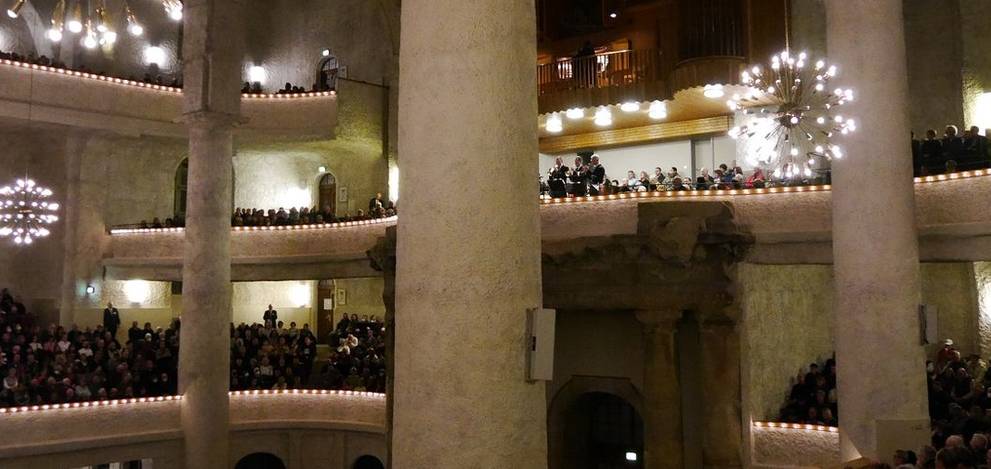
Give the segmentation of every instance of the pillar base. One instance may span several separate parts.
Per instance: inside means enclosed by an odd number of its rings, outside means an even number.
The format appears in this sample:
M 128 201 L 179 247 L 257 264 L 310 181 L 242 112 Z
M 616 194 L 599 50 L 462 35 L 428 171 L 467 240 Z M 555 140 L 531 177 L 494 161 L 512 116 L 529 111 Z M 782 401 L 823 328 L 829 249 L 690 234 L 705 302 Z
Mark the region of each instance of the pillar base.
M 930 443 L 930 419 L 903 419 L 875 420 L 875 436 L 877 454 L 861 454 L 845 432 L 841 425 L 840 429 L 841 455 L 843 461 L 854 461 L 864 457 L 891 464 L 895 450 L 910 450 L 918 452 L 922 447 Z

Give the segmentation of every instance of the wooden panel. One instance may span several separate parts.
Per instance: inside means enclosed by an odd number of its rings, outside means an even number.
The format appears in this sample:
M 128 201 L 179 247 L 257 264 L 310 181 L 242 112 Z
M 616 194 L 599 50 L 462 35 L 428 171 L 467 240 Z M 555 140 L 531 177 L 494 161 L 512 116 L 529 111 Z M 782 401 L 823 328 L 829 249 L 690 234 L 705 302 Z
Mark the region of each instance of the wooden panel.
M 677 122 L 668 122 L 639 127 L 609 130 L 587 133 L 544 138 L 540 139 L 539 149 L 543 153 L 555 154 L 586 149 L 597 149 L 606 147 L 668 140 L 689 138 L 694 136 L 714 134 L 726 132 L 732 127 L 732 116 L 718 116 L 714 117 Z

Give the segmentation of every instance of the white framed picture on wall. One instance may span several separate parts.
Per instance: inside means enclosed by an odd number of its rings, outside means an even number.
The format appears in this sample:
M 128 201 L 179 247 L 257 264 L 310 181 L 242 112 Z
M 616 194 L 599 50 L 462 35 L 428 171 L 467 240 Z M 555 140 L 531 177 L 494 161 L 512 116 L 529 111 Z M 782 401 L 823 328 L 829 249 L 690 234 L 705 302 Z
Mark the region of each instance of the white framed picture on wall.
M 348 200 L 348 188 L 343 186 L 338 189 L 338 202 L 347 202 Z
M 346 289 L 337 289 L 335 293 L 335 300 L 337 305 L 347 305 L 347 293 Z

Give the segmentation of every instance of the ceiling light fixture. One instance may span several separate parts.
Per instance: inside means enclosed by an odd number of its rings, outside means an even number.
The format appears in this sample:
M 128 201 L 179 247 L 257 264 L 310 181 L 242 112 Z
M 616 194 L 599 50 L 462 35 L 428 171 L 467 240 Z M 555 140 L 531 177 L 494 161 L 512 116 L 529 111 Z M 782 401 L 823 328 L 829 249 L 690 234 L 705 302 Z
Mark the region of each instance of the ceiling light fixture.
M 545 128 L 548 132 L 555 133 L 560 133 L 563 129 L 563 123 L 561 119 L 556 112 L 548 117 L 545 123 Z
M 574 120 L 583 118 L 585 114 L 583 108 L 573 108 L 566 110 L 565 114 L 567 118 Z
M 723 89 L 723 85 L 719 84 L 711 85 L 713 84 L 706 84 L 703 89 L 703 94 L 706 98 L 715 99 L 723 97 L 725 93 Z
M 651 119 L 658 120 L 665 119 L 667 116 L 667 112 L 666 105 L 663 101 L 655 100 L 650 105 L 648 111 L 648 115 Z
M 594 118 L 594 123 L 599 126 L 607 126 L 612 125 L 613 121 L 611 111 L 605 107 L 600 107 L 596 112 Z
M 620 105 L 620 109 L 624 112 L 630 113 L 640 111 L 640 104 L 636 102 L 625 102 Z
M 14 19 L 18 18 L 20 11 L 23 7 L 26 1 L 27 0 L 15 0 L 14 4 L 7 10 L 7 14 L 10 18 Z
M 31 178 L 17 179 L 14 186 L 7 186 L 0 188 L 0 237 L 12 237 L 15 244 L 20 245 L 27 245 L 32 243 L 34 239 L 48 236 L 50 232 L 46 226 L 58 221 L 57 211 L 60 204 L 49 199 L 53 194 L 51 190 L 37 185 Z

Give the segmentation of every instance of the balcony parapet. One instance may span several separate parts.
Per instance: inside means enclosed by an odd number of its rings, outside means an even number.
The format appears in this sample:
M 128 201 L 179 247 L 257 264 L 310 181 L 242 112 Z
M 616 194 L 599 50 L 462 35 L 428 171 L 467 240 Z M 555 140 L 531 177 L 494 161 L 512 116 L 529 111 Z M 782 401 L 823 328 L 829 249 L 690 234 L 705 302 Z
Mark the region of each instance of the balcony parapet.
M 5 60 L 0 60 L 0 116 L 25 121 L 108 131 L 131 135 L 148 135 L 185 138 L 185 126 L 178 121 L 183 111 L 182 90 L 177 88 L 82 72 Z M 241 113 L 245 123 L 237 128 L 241 138 L 298 139 L 332 138 L 337 118 L 337 97 L 334 91 L 293 94 L 243 94 Z

